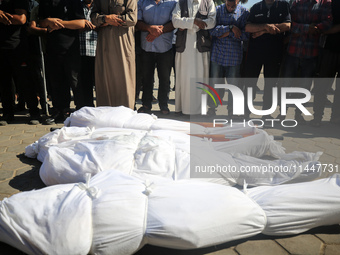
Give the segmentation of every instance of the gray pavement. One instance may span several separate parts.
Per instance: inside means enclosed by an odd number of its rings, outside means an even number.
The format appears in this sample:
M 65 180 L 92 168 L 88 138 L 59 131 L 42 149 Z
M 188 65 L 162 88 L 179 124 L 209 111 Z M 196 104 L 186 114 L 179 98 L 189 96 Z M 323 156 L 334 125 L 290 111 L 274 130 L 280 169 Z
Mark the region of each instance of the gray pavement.
M 340 225 L 321 227 L 299 235 L 284 237 L 279 237 L 260 235 L 254 237 L 246 240 L 239 240 L 212 247 L 201 249 L 184 251 L 155 247 L 147 245 L 136 254 L 140 255 L 149 254 L 189 254 L 230 255 L 242 254 L 240 255 L 252 254 L 266 255 L 273 254 L 299 254 L 310 255 L 314 254 L 329 255 L 336 255 L 340 254 Z M 18 121 L 7 126 L 0 127 L 0 199 L 10 196 L 19 192 L 42 188 L 44 185 L 39 177 L 40 162 L 34 159 L 29 159 L 24 156 L 25 147 L 37 140 L 42 136 L 50 131 L 50 127 L 61 127 L 64 125 L 60 124 L 51 126 L 41 125 L 32 125 L 23 124 L 29 119 L 24 117 L 19 117 Z M 291 152 L 296 150 L 313 152 L 322 151 L 324 152 L 320 159 L 321 163 L 329 164 L 340 165 L 340 126 L 329 124 L 330 112 L 330 108 L 327 107 L 322 127 L 315 128 L 308 125 L 291 128 L 274 127 L 265 130 L 270 134 L 283 137 L 282 144 L 286 148 L 286 152 Z M 174 92 L 170 92 L 170 105 L 171 114 L 166 116 L 161 115 L 156 101 L 154 104 L 153 110 L 157 116 L 187 121 L 190 119 L 186 116 L 179 116 L 174 113 Z M 7 254 L 14 255 L 23 253 L 5 244 L 0 243 L 0 254 Z M 219 108 L 217 112 L 219 116 L 223 116 L 224 110 Z M 294 117 L 292 111 L 288 111 L 288 118 Z M 334 173 L 324 172 L 323 177 L 332 175 Z M 256 100 L 259 101 L 262 95 L 260 94 Z M 140 101 L 138 101 L 137 108 L 140 106 Z M 311 112 L 311 103 L 308 108 Z M 155 91 L 155 97 L 157 92 L 157 87 Z M 332 102 L 332 95 L 329 97 Z M 312 119 L 309 116 L 307 120 Z

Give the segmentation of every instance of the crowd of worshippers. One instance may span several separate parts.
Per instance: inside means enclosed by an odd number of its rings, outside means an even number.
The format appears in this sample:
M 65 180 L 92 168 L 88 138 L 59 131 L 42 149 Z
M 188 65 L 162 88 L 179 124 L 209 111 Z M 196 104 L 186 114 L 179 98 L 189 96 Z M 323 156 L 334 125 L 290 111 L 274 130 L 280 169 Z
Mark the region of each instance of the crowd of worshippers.
M 253 88 L 253 100 L 256 95 L 258 77 L 263 69 L 264 83 L 262 109 L 266 110 L 273 106 L 273 87 L 295 86 L 310 90 L 313 84 L 314 97 L 312 125 L 316 127 L 321 125 L 325 107 L 329 102 L 327 97 L 340 70 L 340 1 L 322 0 L 263 0 L 254 4 L 249 10 L 243 6 L 248 0 L 66 0 L 0 0 L 0 92 L 2 107 L 1 126 L 13 122 L 15 113 L 28 107 L 30 117 L 28 124 L 40 124 L 45 113 L 50 113 L 48 118 L 44 118 L 46 124 L 64 121 L 70 111 L 71 89 L 76 110 L 86 106 L 94 106 L 94 87 L 96 106 L 124 106 L 135 109 L 137 99 L 142 91 L 142 106 L 137 111 L 141 113 L 151 113 L 154 98 L 155 68 L 158 75 L 158 102 L 161 114 L 170 114 L 168 104 L 171 87 L 170 77 L 173 69 L 175 74 L 175 113 L 187 115 L 201 114 L 201 99 L 202 89 L 197 89 L 198 83 L 193 84 L 193 79 L 208 83 L 213 79 L 237 86 L 247 95 L 247 88 Z M 340 85 L 336 84 L 332 106 L 331 123 L 340 124 Z M 217 104 L 208 99 L 208 116 L 216 115 Z M 306 121 L 297 107 L 294 118 L 302 125 Z M 233 116 L 232 95 L 228 93 L 228 115 Z M 216 89 L 222 99 L 226 90 Z M 244 118 L 249 118 L 250 111 L 246 106 Z M 53 108 L 48 108 L 47 98 L 51 100 Z M 267 115 L 263 118 L 273 118 Z

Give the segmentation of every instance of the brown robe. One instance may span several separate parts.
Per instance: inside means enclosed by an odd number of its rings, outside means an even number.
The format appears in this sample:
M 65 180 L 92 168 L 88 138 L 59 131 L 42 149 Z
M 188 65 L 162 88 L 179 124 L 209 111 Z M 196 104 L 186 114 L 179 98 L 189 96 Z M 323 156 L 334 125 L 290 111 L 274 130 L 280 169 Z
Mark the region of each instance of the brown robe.
M 134 109 L 135 97 L 135 84 L 136 80 L 135 61 L 135 52 L 134 27 L 137 21 L 137 0 L 94 0 L 94 4 L 91 15 L 92 23 L 99 27 L 98 36 L 95 66 L 95 75 L 96 97 L 97 106 L 125 106 Z M 122 19 L 126 22 L 124 26 L 112 26 L 100 27 L 103 23 L 102 19 L 103 15 L 108 15 L 111 14 L 123 14 Z M 124 14 L 125 9 L 130 10 L 129 14 Z

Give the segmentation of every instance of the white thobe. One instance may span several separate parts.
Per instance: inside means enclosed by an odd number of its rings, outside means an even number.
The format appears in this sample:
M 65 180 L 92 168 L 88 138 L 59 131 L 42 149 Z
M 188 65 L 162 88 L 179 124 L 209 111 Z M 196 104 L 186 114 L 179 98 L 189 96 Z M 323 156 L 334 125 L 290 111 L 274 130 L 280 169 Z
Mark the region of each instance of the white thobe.
M 200 29 L 194 24 L 194 20 L 200 6 L 201 0 L 188 0 L 188 5 L 189 17 L 185 17 L 181 18 L 181 12 L 179 4 L 178 2 L 172 14 L 172 21 L 175 28 L 183 29 L 187 29 L 187 33 L 185 49 L 183 53 L 176 52 L 175 63 L 176 73 L 175 111 L 184 113 L 185 114 L 201 114 L 201 94 L 202 90 L 196 88 L 203 86 L 196 82 L 201 82 L 208 83 L 209 73 L 210 52 L 200 53 L 196 46 L 196 32 Z M 206 29 L 214 28 L 215 25 L 216 13 L 214 2 L 210 0 L 209 6 L 208 17 L 207 19 L 203 20 L 207 25 Z M 205 15 L 207 14 L 203 13 L 201 14 Z

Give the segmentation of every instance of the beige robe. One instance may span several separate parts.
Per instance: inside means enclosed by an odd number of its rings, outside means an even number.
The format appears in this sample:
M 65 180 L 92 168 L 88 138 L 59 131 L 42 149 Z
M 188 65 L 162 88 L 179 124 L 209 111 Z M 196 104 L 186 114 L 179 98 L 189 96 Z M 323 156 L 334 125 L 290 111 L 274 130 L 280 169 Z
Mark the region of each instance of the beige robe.
M 98 33 L 97 49 L 96 53 L 95 68 L 96 102 L 98 106 L 118 106 L 122 105 L 133 109 L 135 101 L 135 84 L 136 80 L 135 61 L 135 52 L 134 27 L 137 21 L 137 0 L 126 0 L 126 8 L 131 10 L 130 15 L 125 14 L 122 19 L 126 21 L 126 25 L 118 27 L 112 26 L 100 27 Z M 125 9 L 124 4 L 124 0 L 94 0 L 94 5 L 91 16 L 93 24 L 99 27 L 103 22 L 101 16 L 111 14 L 121 14 Z

